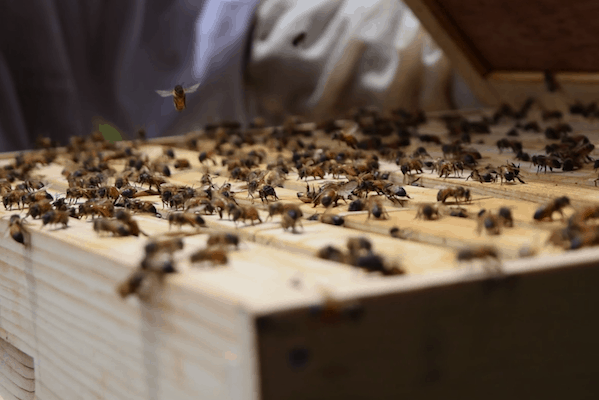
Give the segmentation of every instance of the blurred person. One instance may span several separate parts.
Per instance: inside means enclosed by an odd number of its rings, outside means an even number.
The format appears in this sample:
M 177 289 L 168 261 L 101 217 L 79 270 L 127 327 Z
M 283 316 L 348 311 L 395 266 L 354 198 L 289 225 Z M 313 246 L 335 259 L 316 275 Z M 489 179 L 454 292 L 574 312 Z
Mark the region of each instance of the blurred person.
M 262 116 L 272 123 L 278 123 L 287 114 L 302 114 L 316 119 L 341 115 L 353 106 L 374 105 L 384 110 L 400 107 L 429 110 L 478 105 L 474 98 L 451 70 L 448 62 L 408 8 L 398 0 L 247 0 L 243 1 L 213 0 L 31 0 L 27 2 L 6 0 L 0 16 L 0 151 L 31 148 L 37 135 L 49 136 L 65 144 L 70 136 L 89 134 L 95 117 L 100 117 L 119 129 L 124 139 L 133 137 L 134 130 L 144 126 L 148 137 L 186 133 L 213 121 L 234 120 L 244 123 L 256 116 Z M 187 97 L 187 109 L 180 113 L 174 109 L 172 100 L 158 96 L 154 90 L 171 90 L 177 83 L 187 87 L 200 83 L 198 90 Z M 303 32 L 305 37 L 294 46 L 293 41 Z M 462 91 L 456 101 L 457 88 Z

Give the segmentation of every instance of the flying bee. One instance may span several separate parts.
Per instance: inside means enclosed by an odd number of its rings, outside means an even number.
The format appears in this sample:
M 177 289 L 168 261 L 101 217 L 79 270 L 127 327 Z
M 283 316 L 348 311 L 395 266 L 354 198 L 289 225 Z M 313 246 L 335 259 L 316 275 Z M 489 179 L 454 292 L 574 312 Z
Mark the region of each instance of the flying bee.
M 435 205 L 431 204 L 421 204 L 418 209 L 415 219 L 434 220 L 439 219 L 440 215 L 439 216 L 439 211 Z
M 42 217 L 43 226 L 50 224 L 62 224 L 64 229 L 68 227 L 69 212 L 52 210 L 45 213 Z
M 190 256 L 190 262 L 195 263 L 208 262 L 214 265 L 224 265 L 228 263 L 228 259 L 227 254 L 225 250 L 221 248 L 214 249 L 202 249 L 197 251 Z
M 568 197 L 563 196 L 553 200 L 549 203 L 541 207 L 535 212 L 533 216 L 534 220 L 541 221 L 547 219 L 550 221 L 554 220 L 552 218 L 554 212 L 558 212 L 564 219 L 564 215 L 562 209 L 570 205 L 570 201 Z
M 459 204 L 459 199 L 462 198 L 469 203 L 471 201 L 471 197 L 470 190 L 466 189 L 461 186 L 459 186 L 455 188 L 448 188 L 439 190 L 437 197 L 437 201 L 441 201 L 442 203 L 446 203 L 447 198 L 451 197 L 455 198 L 457 204 Z
M 190 87 L 184 89 L 182 85 L 176 85 L 174 89 L 170 91 L 166 90 L 155 90 L 161 97 L 167 97 L 172 95 L 175 108 L 179 112 L 184 110 L 186 107 L 186 94 L 192 93 L 196 91 L 200 84 L 198 83 Z
M 9 232 L 11 237 L 16 241 L 24 245 L 28 245 L 24 242 L 29 242 L 28 236 L 28 232 L 26 230 L 23 225 L 24 219 L 21 219 L 19 215 L 15 214 L 10 217 L 9 224 Z
M 176 225 L 180 227 L 183 225 L 189 225 L 193 227 L 205 226 L 205 221 L 200 215 L 192 213 L 186 212 L 173 212 L 168 215 L 169 229 L 172 224 Z

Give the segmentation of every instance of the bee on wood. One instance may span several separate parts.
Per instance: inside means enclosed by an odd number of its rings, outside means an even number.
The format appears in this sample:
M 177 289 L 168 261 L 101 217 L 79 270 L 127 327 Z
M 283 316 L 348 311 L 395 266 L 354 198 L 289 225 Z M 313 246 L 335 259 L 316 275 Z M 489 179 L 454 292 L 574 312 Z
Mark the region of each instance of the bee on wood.
M 485 268 L 491 272 L 501 272 L 501 264 L 499 263 L 499 259 L 497 250 L 492 246 L 483 245 L 478 247 L 466 248 L 459 251 L 456 256 L 457 260 L 460 262 L 472 261 L 478 259 L 486 259 L 491 258 L 497 262 L 490 264 L 485 264 Z
M 42 220 L 43 226 L 50 224 L 54 225 L 59 223 L 63 225 L 63 229 L 68 227 L 69 213 L 62 211 L 51 210 L 42 215 Z
M 501 232 L 501 222 L 499 218 L 495 215 L 483 209 L 479 212 L 476 231 L 479 236 L 484 226 L 486 232 L 490 235 L 499 235 Z
M 306 186 L 306 192 L 298 192 L 297 195 L 298 199 L 299 199 L 304 203 L 312 203 L 317 194 L 313 187 L 311 191 L 310 188 L 307 183 Z
M 105 198 L 110 199 L 116 202 L 116 200 L 120 197 L 120 193 L 117 187 L 115 186 L 104 186 L 97 189 L 97 196 L 100 198 Z
M 155 90 L 161 97 L 166 97 L 173 96 L 173 100 L 175 108 L 179 112 L 184 110 L 186 107 L 186 94 L 192 93 L 196 91 L 200 84 L 198 83 L 190 87 L 184 89 L 182 85 L 176 85 L 174 90 Z
M 332 140 L 336 140 L 345 143 L 353 149 L 356 149 L 358 144 L 356 137 L 350 134 L 347 134 L 340 130 L 335 132 L 332 135 Z
M 96 233 L 100 234 L 104 232 L 110 233 L 114 236 L 122 237 L 131 235 L 128 225 L 121 221 L 113 219 L 99 218 L 94 220 L 93 224 L 93 228 Z
M 150 241 L 145 245 L 145 249 L 146 255 L 152 255 L 161 252 L 171 254 L 184 248 L 184 243 L 182 238 L 174 238 L 176 239 L 160 240 L 154 240 Z
M 532 165 L 537 166 L 537 175 L 543 168 L 546 174 L 548 167 L 552 172 L 554 168 L 561 168 L 562 166 L 561 162 L 555 157 L 551 156 L 536 155 L 531 157 Z
M 481 183 L 488 182 L 494 182 L 496 181 L 496 177 L 490 172 L 485 173 L 481 174 L 478 169 L 473 169 L 471 173 L 466 179 L 467 180 L 471 178 Z
M 404 176 L 404 181 L 406 175 L 411 175 L 413 170 L 417 173 L 423 173 L 423 164 L 421 160 L 417 159 L 413 160 L 411 160 L 401 165 L 401 171 Z
M 15 214 L 10 216 L 8 227 L 8 231 L 13 240 L 24 245 L 28 245 L 29 241 L 29 236 L 28 232 L 23 225 L 25 221 L 21 219 L 19 215 Z
M 503 226 L 508 227 L 513 227 L 514 223 L 511 210 L 507 207 L 501 207 L 499 210 L 497 215 L 501 222 Z
M 230 233 L 214 233 L 210 234 L 207 240 L 207 247 L 220 246 L 235 246 L 235 248 L 238 248 L 240 239 L 238 235 Z
M 532 131 L 537 133 L 541 132 L 541 129 L 537 121 L 530 121 L 523 126 L 522 129 L 527 132 Z
M 410 232 L 404 229 L 400 229 L 399 227 L 395 226 L 394 225 L 389 231 L 390 236 L 395 238 L 402 239 L 406 240 L 410 238 Z
M 143 173 L 139 175 L 137 182 L 137 183 L 142 184 L 148 184 L 150 190 L 154 185 L 159 192 L 160 189 L 160 185 L 166 183 L 166 181 L 164 178 L 157 176 L 150 175 L 149 173 Z
M 210 152 L 203 151 L 202 153 L 201 151 L 198 157 L 199 160 L 202 164 L 207 160 L 213 161 L 212 162 L 215 167 L 217 164 L 216 160 L 214 157 L 214 152 L 210 151 Z
M 257 208 L 253 206 L 234 206 L 231 211 L 232 219 L 236 224 L 240 220 L 246 223 L 246 220 L 249 219 L 253 227 L 254 221 L 258 221 L 260 223 L 264 222 L 261 219 Z
M 372 197 L 367 200 L 367 208 L 368 212 L 367 221 L 371 215 L 378 219 L 383 219 L 385 220 L 389 218 L 389 214 L 387 213 L 380 200 Z
M 279 199 L 276 194 L 274 187 L 270 185 L 262 185 L 258 190 L 259 195 L 262 202 L 264 202 L 268 203 L 268 196 L 271 196 L 275 201 Z
M 140 233 L 146 236 L 149 236 L 142 231 L 139 227 L 137 222 L 133 218 L 131 214 L 126 210 L 118 210 L 115 215 L 116 219 L 126 224 L 131 235 L 135 236 L 139 236 Z
M 195 263 L 208 262 L 214 265 L 224 265 L 228 263 L 228 258 L 227 253 L 224 249 L 220 248 L 213 249 L 202 249 L 195 252 L 190 256 L 190 262 Z
M 320 215 L 316 214 L 315 215 L 310 217 L 309 220 L 318 220 L 323 223 L 338 226 L 340 226 L 344 225 L 345 221 L 343 217 L 341 216 L 324 213 L 324 214 Z
M 84 198 L 88 200 L 95 198 L 97 194 L 97 191 L 91 189 L 75 188 L 68 188 L 66 191 L 66 199 L 68 199 L 70 204 L 73 202 L 77 202 L 79 199 Z
M 111 202 L 105 203 L 96 203 L 92 201 L 88 201 L 85 203 L 79 205 L 78 212 L 78 216 L 81 217 L 85 216 L 87 219 L 87 216 L 91 215 L 93 220 L 95 216 L 100 216 L 105 218 L 109 218 L 114 216 L 114 206 Z
M 553 219 L 552 217 L 554 212 L 558 212 L 564 220 L 564 215 L 562 209 L 570 205 L 570 201 L 568 197 L 563 196 L 553 200 L 547 204 L 541 207 L 535 212 L 533 216 L 534 220 L 540 221 L 547 220 L 552 221 Z
M 4 196 L 12 191 L 12 186 L 10 182 L 6 179 L 2 178 L 1 180 L 0 178 L 0 196 Z
M 205 226 L 205 222 L 203 218 L 199 215 L 194 213 L 180 212 L 172 212 L 168 214 L 169 230 L 172 224 L 180 227 L 184 225 L 188 225 L 192 227 L 196 227 Z
M 298 171 L 298 180 L 300 180 L 305 178 L 307 180 L 308 177 L 313 177 L 315 181 L 317 178 L 324 179 L 325 173 L 322 168 L 323 167 L 317 166 L 312 167 L 308 166 L 302 166 Z
M 515 182 L 516 178 L 520 183 L 526 184 L 521 178 L 520 172 L 520 168 L 512 163 L 508 163 L 507 165 L 503 165 L 499 167 L 499 174 L 502 185 L 505 179 L 506 182 Z
M 125 207 L 129 210 L 134 211 L 132 212 L 148 213 L 156 215 L 158 213 L 156 208 L 153 202 L 148 201 L 136 200 L 131 201 L 130 199 L 125 202 Z
M 345 263 L 346 257 L 342 251 L 335 247 L 330 245 L 320 249 L 317 253 L 316 257 L 327 260 L 341 263 Z
M 182 158 L 175 160 L 174 167 L 177 169 L 187 169 L 191 168 L 191 164 L 189 161 L 189 160 Z
M 513 140 L 505 139 L 505 138 L 497 141 L 497 146 L 501 154 L 504 149 L 510 149 L 515 153 L 517 153 L 523 149 L 522 142 Z
M 421 204 L 418 208 L 417 215 L 416 213 L 415 219 L 434 220 L 436 220 L 440 218 L 439 212 L 438 208 L 434 205 L 430 204 Z
M 461 186 L 454 188 L 448 188 L 439 190 L 437 197 L 437 201 L 441 201 L 442 203 L 446 203 L 447 198 L 451 197 L 455 198 L 457 204 L 459 204 L 459 199 L 462 198 L 467 202 L 471 202 L 471 197 L 470 190 L 465 188 Z
M 49 200 L 45 199 L 40 201 L 39 201 L 29 205 L 27 216 L 30 216 L 35 219 L 40 218 L 44 214 L 54 208 L 52 204 Z
M 345 198 L 349 196 L 358 186 L 358 181 L 349 181 L 344 183 L 328 183 L 322 186 L 319 193 L 315 197 L 313 201 L 313 208 L 320 204 L 327 208 L 337 206 L 337 202 L 340 200 L 346 201 Z

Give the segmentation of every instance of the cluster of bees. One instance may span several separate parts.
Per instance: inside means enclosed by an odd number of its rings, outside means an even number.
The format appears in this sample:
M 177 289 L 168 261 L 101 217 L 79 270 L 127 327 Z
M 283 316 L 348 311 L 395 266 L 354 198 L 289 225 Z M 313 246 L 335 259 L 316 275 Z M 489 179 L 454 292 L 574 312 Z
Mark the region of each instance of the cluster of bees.
M 399 265 L 392 265 L 386 261 L 382 256 L 375 253 L 371 241 L 366 238 L 359 237 L 357 238 L 349 238 L 346 244 L 347 251 L 343 251 L 333 246 L 328 246 L 324 247 L 318 251 L 317 256 L 322 259 L 348 264 L 366 271 L 379 273 L 386 276 L 393 275 L 401 275 L 406 273 Z
M 263 223 L 260 211 L 268 212 L 266 220 L 277 219 L 284 230 L 299 233 L 304 218 L 334 225 L 344 225 L 345 219 L 328 211 L 344 202 L 348 211 L 368 211 L 367 219 L 389 219 L 384 203 L 402 206 L 411 198 L 390 172 L 381 171 L 381 161 L 395 163 L 403 176 L 403 184 L 414 185 L 427 167 L 441 178 L 464 177 L 482 183 L 525 183 L 520 166 L 510 161 L 498 166 L 482 165 L 482 155 L 473 145 L 476 135 L 488 135 L 494 126 L 505 120 L 515 121 L 515 126 L 496 144 L 499 152 L 512 151 L 516 160 L 537 165 L 537 172 L 556 169 L 567 171 L 576 170 L 593 161 L 590 156 L 595 147 L 586 136 L 573 134 L 570 126 L 562 122 L 561 112 L 543 112 L 543 122 L 551 125 L 545 129 L 545 138 L 555 141 L 544 149 L 545 154 L 528 155 L 518 137 L 520 131 L 542 133 L 538 121 L 525 121 L 534 102 L 530 99 L 517 111 L 504 104 L 491 117 L 473 121 L 458 115 L 441 116 L 451 139 L 446 144 L 438 135 L 418 133 L 419 126 L 427 121 L 424 113 L 395 110 L 387 116 L 371 108 L 359 108 L 346 116 L 354 125 L 334 119 L 311 124 L 292 116 L 279 127 L 268 127 L 258 118 L 246 129 L 234 122 L 206 126 L 202 135 L 192 134 L 165 145 L 162 154 L 152 159 L 139 149 L 144 140 L 143 132 L 135 141 L 110 143 L 98 132 L 87 138 L 73 137 L 65 152 L 60 152 L 52 141 L 43 138 L 38 141 L 39 151 L 19 155 L 12 163 L 0 168 L 0 194 L 6 209 L 27 209 L 25 220 L 18 215 L 12 215 L 9 222 L 11 237 L 20 243 L 27 243 L 26 218 L 40 219 L 43 225 L 60 225 L 66 229 L 70 218 L 91 218 L 94 231 L 100 235 L 125 236 L 145 235 L 134 218 L 136 214 L 154 215 L 168 221 L 169 229 L 187 226 L 199 232 L 206 226 L 205 215 L 213 215 L 229 219 L 237 225 Z M 348 252 L 331 251 L 330 258 L 349 264 L 384 273 L 391 271 L 363 240 L 348 245 Z M 445 205 L 453 198 L 458 206 L 472 201 L 470 190 L 458 186 L 439 190 L 437 204 L 419 204 L 416 219 L 438 220 L 442 213 L 438 204 Z M 554 242 L 569 248 L 576 248 L 593 242 L 594 228 L 586 222 L 595 216 L 589 211 L 554 238 Z M 149 260 L 159 259 L 172 260 L 176 245 L 165 245 L 167 250 L 156 252 L 146 250 L 145 263 L 121 293 L 130 294 L 142 287 L 142 275 L 157 274 L 158 281 L 170 271 Z M 36 167 L 56 161 L 58 156 L 64 167 L 62 174 L 69 185 L 64 194 L 55 198 L 34 174 Z M 190 159 L 177 157 L 178 150 L 172 146 L 181 146 L 198 152 L 198 160 L 203 169 L 197 186 L 177 185 L 168 180 L 174 170 L 191 169 Z M 482 210 L 476 217 L 478 232 L 496 235 L 514 224 L 510 209 L 502 208 L 495 212 Z M 297 180 L 306 180 L 306 190 L 297 194 L 299 201 L 314 208 L 324 208 L 324 212 L 306 216 L 298 204 L 280 200 L 277 190 L 284 186 L 291 172 L 297 172 Z M 209 260 L 216 265 L 227 263 L 226 249 L 209 245 L 191 259 L 194 263 Z M 185 93 L 193 90 L 180 88 L 158 94 L 173 97 L 177 109 L 185 109 Z M 555 204 L 547 205 L 535 220 L 549 219 L 567 205 L 556 200 Z M 444 157 L 432 158 L 427 148 L 420 146 L 410 153 L 404 150 L 415 141 L 439 148 Z M 597 106 L 577 104 L 570 111 L 585 116 L 595 116 Z M 228 183 L 217 184 L 209 171 L 216 167 Z M 476 254 L 494 254 L 488 249 L 462 254 L 459 259 L 476 258 Z M 449 216 L 470 217 L 466 210 L 459 207 L 451 209 Z M 317 129 L 328 135 L 318 146 L 313 135 Z M 248 192 L 244 200 L 232 189 L 237 183 Z M 309 185 L 311 180 L 321 180 L 331 176 L 335 181 Z M 368 259 L 371 267 L 360 265 L 363 259 Z M 147 197 L 155 197 L 157 201 L 147 201 Z M 163 209 L 156 208 L 159 200 Z

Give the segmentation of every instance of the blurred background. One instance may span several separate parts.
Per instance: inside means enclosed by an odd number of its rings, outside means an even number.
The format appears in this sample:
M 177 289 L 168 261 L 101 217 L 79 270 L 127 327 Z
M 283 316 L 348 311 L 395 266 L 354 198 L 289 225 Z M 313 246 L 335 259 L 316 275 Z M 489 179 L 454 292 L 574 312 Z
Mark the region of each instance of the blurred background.
M 374 106 L 384 111 L 400 108 L 429 111 L 482 106 L 407 6 L 398 0 L 254 0 L 238 1 L 216 0 L 84 0 L 31 0 L 27 2 L 5 0 L 0 7 L 0 152 L 32 148 L 37 136 L 49 136 L 64 144 L 71 136 L 86 135 L 99 126 L 115 128 L 124 139 L 133 138 L 138 128 L 145 128 L 148 137 L 182 134 L 214 122 L 237 121 L 246 124 L 258 115 L 277 125 L 288 115 L 301 115 L 312 121 L 342 116 L 353 107 Z M 187 109 L 181 112 L 175 110 L 172 99 L 159 96 L 155 90 L 172 90 L 177 83 L 187 87 L 200 83 L 197 92 L 187 95 Z

